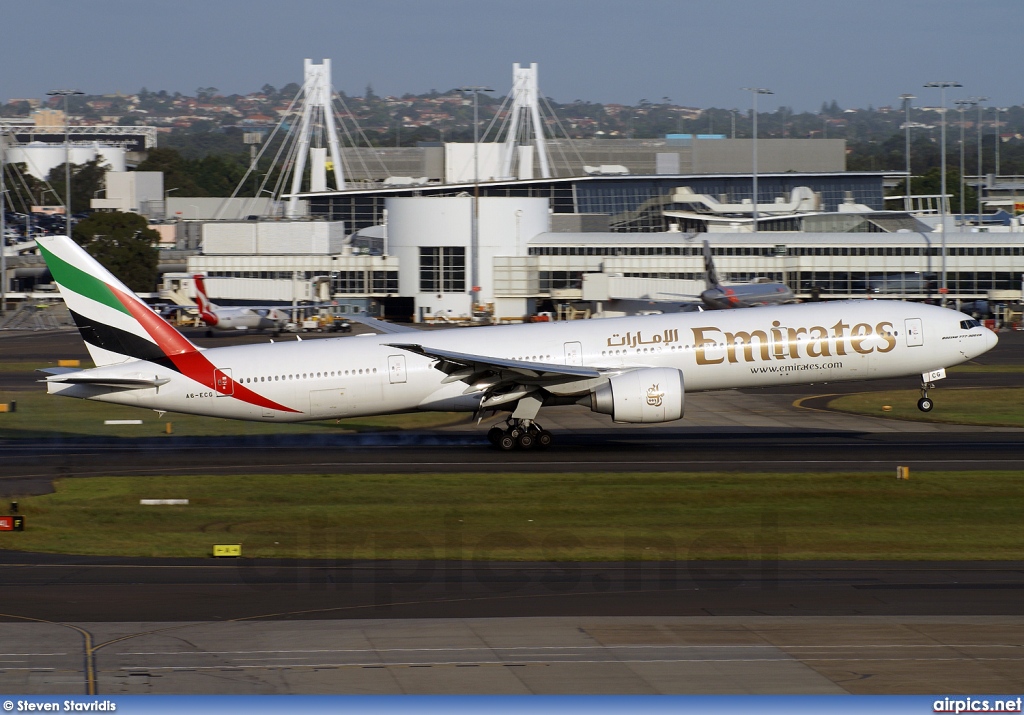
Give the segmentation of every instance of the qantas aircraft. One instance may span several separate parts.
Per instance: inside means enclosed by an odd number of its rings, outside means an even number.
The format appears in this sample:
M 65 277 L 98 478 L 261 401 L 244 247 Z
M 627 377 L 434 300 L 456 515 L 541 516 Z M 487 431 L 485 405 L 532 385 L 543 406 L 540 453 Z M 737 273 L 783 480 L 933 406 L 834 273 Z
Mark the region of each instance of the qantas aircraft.
M 56 236 L 39 238 L 40 249 L 97 367 L 91 369 L 49 368 L 46 383 L 51 394 L 177 412 L 272 423 L 422 411 L 510 412 L 504 427 L 493 427 L 487 437 L 500 449 L 548 446 L 552 436 L 536 422 L 543 406 L 577 404 L 623 423 L 660 423 L 682 418 L 685 393 L 735 388 L 916 376 L 921 382 L 920 410 L 933 409 L 927 391 L 948 367 L 976 357 L 997 344 L 996 334 L 964 314 L 935 306 L 892 301 L 859 301 L 773 306 L 752 310 L 687 313 L 420 332 L 391 326 L 391 334 L 201 349 L 188 341 L 69 238 Z
M 215 304 L 207 297 L 203 276 L 196 274 L 193 278 L 196 291 L 196 299 L 200 316 L 211 331 L 240 331 L 247 330 L 280 332 L 289 320 L 288 313 L 275 307 L 253 306 L 223 307 Z
M 717 276 L 709 243 L 705 239 L 703 246 L 706 288 L 700 295 L 701 300 L 712 309 L 726 309 L 795 303 L 796 299 L 790 288 L 786 284 L 775 282 L 722 285 Z
M 667 293 L 661 295 L 676 295 L 689 298 L 699 298 L 708 309 L 719 310 L 796 303 L 797 299 L 791 290 L 785 283 L 775 282 L 760 282 L 740 284 L 722 285 L 718 278 L 709 242 L 704 239 L 703 244 L 704 272 L 706 289 L 699 296 Z

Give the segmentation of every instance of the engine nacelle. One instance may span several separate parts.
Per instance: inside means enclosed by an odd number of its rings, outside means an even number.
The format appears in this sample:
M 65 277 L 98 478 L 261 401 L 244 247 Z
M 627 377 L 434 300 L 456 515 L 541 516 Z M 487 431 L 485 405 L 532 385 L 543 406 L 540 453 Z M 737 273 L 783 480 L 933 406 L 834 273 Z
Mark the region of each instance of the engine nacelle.
M 682 371 L 674 368 L 646 368 L 617 375 L 591 393 L 591 411 L 611 415 L 614 422 L 631 423 L 656 423 L 682 419 L 684 408 L 684 381 Z

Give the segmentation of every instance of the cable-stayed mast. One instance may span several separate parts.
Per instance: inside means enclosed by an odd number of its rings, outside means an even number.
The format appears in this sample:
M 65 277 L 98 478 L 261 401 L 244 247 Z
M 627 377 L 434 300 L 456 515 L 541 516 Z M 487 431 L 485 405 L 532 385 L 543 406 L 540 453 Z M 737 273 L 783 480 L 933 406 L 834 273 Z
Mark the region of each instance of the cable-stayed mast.
M 529 68 L 522 67 L 517 63 L 513 63 L 513 86 L 509 96 L 512 102 L 507 121 L 507 132 L 502 153 L 500 176 L 512 176 L 513 163 L 518 158 L 520 162 L 532 160 L 528 152 L 520 152 L 517 158 L 517 149 L 528 144 L 532 135 L 533 145 L 539 161 L 542 178 L 551 178 L 550 162 L 539 103 L 538 78 L 538 63 L 531 63 Z M 527 176 L 532 172 L 532 166 L 527 170 L 521 166 L 518 175 Z
M 333 170 L 336 191 L 346 189 L 339 143 L 332 104 L 331 59 L 324 59 L 321 64 L 315 64 L 309 59 L 304 59 L 303 102 L 291 186 L 291 195 L 288 202 L 286 216 L 290 219 L 298 216 L 298 195 L 301 191 L 308 154 L 310 165 L 310 191 L 327 191 L 327 160 L 328 151 Z M 327 147 L 323 146 L 326 139 Z

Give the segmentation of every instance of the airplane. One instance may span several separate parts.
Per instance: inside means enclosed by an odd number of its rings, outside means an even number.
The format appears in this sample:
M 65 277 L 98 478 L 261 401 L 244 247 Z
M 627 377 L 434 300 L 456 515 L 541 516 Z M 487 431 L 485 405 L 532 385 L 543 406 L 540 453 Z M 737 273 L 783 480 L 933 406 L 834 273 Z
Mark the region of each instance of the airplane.
M 195 275 L 193 279 L 196 290 L 196 300 L 201 318 L 209 329 L 207 335 L 212 337 L 213 331 L 246 331 L 250 330 L 261 331 L 268 330 L 278 334 L 290 320 L 288 313 L 276 307 L 260 306 L 221 307 L 215 304 L 207 297 L 203 275 Z
M 719 281 L 708 240 L 703 240 L 703 249 L 705 284 L 706 288 L 698 295 L 667 293 L 659 294 L 691 298 L 699 298 L 707 309 L 716 310 L 743 308 L 794 303 L 798 302 L 792 291 L 785 283 L 773 282 L 757 282 L 741 284 L 723 285 Z
M 757 282 L 745 284 L 722 285 L 719 281 L 713 260 L 709 243 L 706 239 L 703 244 L 706 289 L 698 296 L 710 309 L 729 309 L 792 303 L 797 302 L 793 292 L 785 283 L 773 282 Z
M 854 301 L 768 306 L 755 310 L 714 311 L 431 331 L 391 325 L 389 334 L 201 349 L 192 344 L 67 236 L 40 237 L 39 248 L 80 331 L 96 368 L 44 368 L 49 394 L 183 413 L 266 422 L 290 422 L 424 411 L 460 411 L 479 415 L 508 412 L 504 427 L 494 426 L 486 435 L 494 446 L 504 450 L 550 446 L 553 436 L 536 421 L 541 408 L 554 405 L 580 405 L 620 423 L 661 423 L 682 419 L 686 392 L 915 376 L 921 380 L 921 411 L 934 408 L 927 391 L 945 376 L 945 368 L 974 358 L 998 344 L 997 335 L 967 315 L 938 306 L 896 301 Z

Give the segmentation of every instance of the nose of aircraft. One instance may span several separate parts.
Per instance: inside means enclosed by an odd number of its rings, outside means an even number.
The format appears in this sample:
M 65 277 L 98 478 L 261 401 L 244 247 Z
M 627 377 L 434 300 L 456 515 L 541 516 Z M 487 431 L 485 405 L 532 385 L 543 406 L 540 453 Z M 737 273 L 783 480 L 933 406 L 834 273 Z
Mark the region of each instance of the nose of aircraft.
M 985 353 L 993 348 L 998 344 L 999 340 L 997 333 L 993 330 L 985 328 L 985 334 L 986 332 L 985 341 Z

